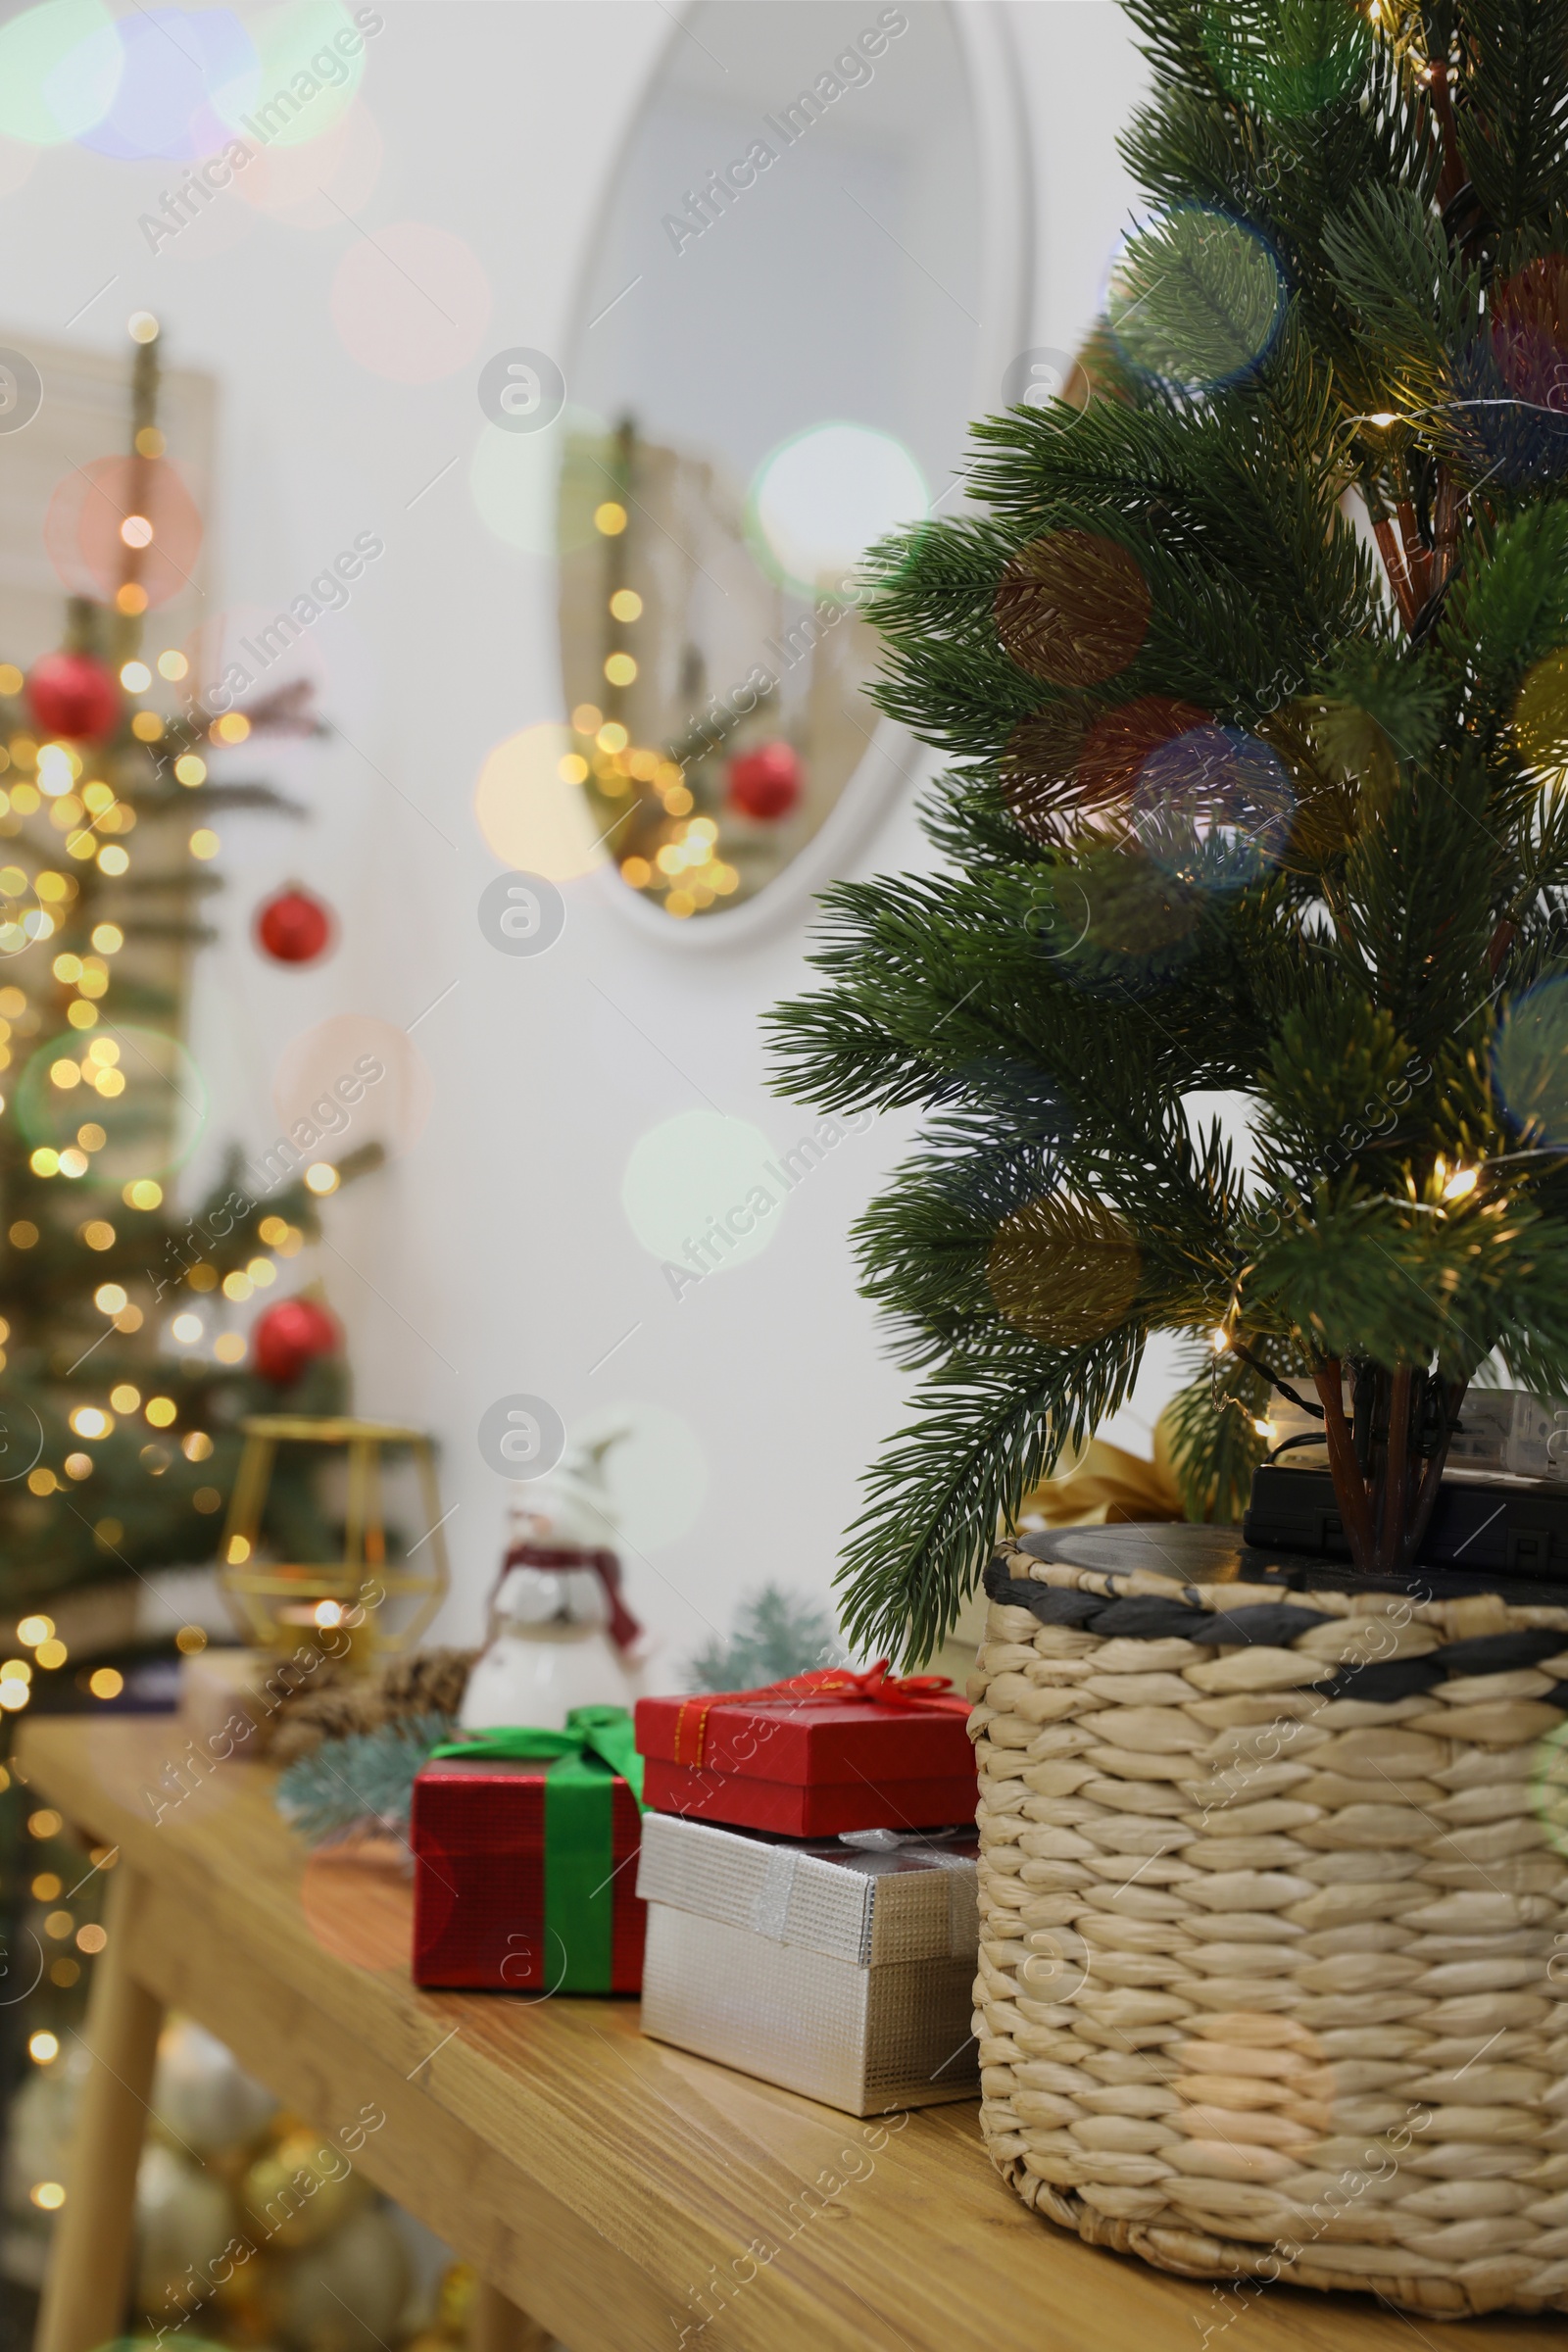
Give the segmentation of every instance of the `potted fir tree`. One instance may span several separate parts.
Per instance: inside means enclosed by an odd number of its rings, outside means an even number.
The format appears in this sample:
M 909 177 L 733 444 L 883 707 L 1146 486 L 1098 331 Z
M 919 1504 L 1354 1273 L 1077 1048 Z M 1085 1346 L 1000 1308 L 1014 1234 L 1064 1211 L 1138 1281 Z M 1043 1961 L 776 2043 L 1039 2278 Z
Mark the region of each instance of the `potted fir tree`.
M 870 609 L 890 648 L 880 704 L 951 758 L 927 823 L 947 861 L 936 873 L 838 887 L 828 896 L 824 990 L 779 1013 L 789 1091 L 825 1108 L 931 1106 L 923 1147 L 862 1223 L 866 1291 L 897 1318 L 910 1364 L 929 1369 L 924 1416 L 882 1460 L 846 1566 L 851 1633 L 923 1655 L 939 1640 L 1023 1490 L 1126 1396 L 1152 1331 L 1192 1334 L 1195 1380 L 1180 1408 L 1180 1464 L 1191 1517 L 1239 1518 L 1272 1384 L 1316 1399 L 1356 1566 L 1396 1571 L 1416 1557 L 1465 1387 L 1496 1350 L 1520 1387 L 1557 1391 L 1568 1372 L 1568 7 L 1563 0 L 1129 0 L 1155 87 L 1122 143 L 1152 209 L 1123 244 L 1074 398 L 979 424 L 967 518 L 934 523 L 880 551 Z M 1221 1091 L 1249 1099 L 1253 1146 L 1248 1169 L 1192 1099 Z
M 1568 0 L 1125 0 L 1152 60 L 1155 94 L 1124 141 L 1152 210 L 1122 247 L 1075 399 L 979 425 L 970 514 L 881 550 L 872 609 L 891 649 L 882 704 L 951 757 L 928 817 L 940 869 L 833 892 L 820 993 L 779 1014 L 791 1088 L 825 1108 L 929 1106 L 923 1147 L 863 1220 L 865 1282 L 929 1375 L 925 1413 L 880 1463 L 845 1567 L 850 1638 L 927 1654 L 1031 1483 L 1125 1397 L 1152 1331 L 1193 1336 L 1177 1450 L 1192 1517 L 1239 1517 L 1273 1387 L 1317 1401 L 1353 1561 L 1351 1575 L 1176 1583 L 1075 1548 L 1003 1546 L 978 1676 L 981 2120 L 992 2158 L 1027 2203 L 1064 2228 L 1190 2275 L 1359 2288 L 1432 2315 L 1568 2308 L 1568 2051 L 1555 1960 L 1568 1935 L 1568 1595 L 1400 1577 L 1418 1551 L 1465 1388 L 1496 1352 L 1522 1388 L 1560 1392 L 1568 1373 Z M 1249 1166 L 1193 1100 L 1218 1091 L 1250 1105 Z

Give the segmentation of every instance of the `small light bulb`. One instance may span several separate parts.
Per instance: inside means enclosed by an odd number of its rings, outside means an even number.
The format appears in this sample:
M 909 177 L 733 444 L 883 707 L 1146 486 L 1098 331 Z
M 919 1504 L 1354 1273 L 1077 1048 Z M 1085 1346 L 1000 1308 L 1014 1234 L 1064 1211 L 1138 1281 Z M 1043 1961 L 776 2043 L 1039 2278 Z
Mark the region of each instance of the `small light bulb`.
M 1399 420 L 1395 413 L 1387 412 L 1378 412 L 1371 415 L 1366 421 L 1381 429 L 1386 429 Z
M 1469 1196 L 1477 1186 L 1480 1172 L 1478 1167 L 1462 1167 L 1456 1169 L 1443 1186 L 1443 1199 L 1448 1201 L 1457 1201 Z
M 1217 1354 L 1226 1351 L 1230 1345 L 1229 1336 L 1223 1328 L 1216 1327 L 1211 1334 L 1211 1345 L 1213 1351 Z

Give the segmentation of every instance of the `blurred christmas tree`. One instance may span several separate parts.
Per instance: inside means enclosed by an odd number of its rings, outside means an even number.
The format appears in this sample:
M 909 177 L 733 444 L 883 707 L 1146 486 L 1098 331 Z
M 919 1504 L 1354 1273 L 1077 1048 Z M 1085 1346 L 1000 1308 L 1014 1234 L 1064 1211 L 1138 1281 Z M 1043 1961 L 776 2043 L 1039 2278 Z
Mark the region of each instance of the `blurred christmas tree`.
M 260 732 L 323 733 L 299 686 L 216 716 L 203 708 L 192 676 L 180 711 L 159 711 L 149 699 L 190 676 L 188 659 L 172 647 L 142 660 L 144 615 L 170 593 L 173 523 L 190 505 L 157 425 L 158 324 L 137 315 L 128 460 L 98 466 L 91 495 L 118 514 L 103 600 L 72 599 L 65 646 L 23 672 L 0 665 L 0 1606 L 16 1609 L 74 1585 L 211 1557 L 246 1412 L 277 1407 L 281 1389 L 245 1368 L 242 1336 L 214 1330 L 213 1308 L 270 1286 L 317 1224 L 309 1180 L 260 1189 L 242 1174 L 238 1152 L 194 1213 L 178 1215 L 168 1185 L 202 1134 L 206 1089 L 178 1033 L 204 896 L 220 886 L 204 865 L 219 846 L 209 820 L 220 808 L 290 808 L 266 784 L 210 782 L 204 753 Z M 280 1469 L 270 1507 L 292 1549 L 316 1533 L 332 1548 L 310 1492 Z M 342 1362 L 322 1355 L 287 1391 L 291 1411 L 342 1410 Z M 323 1191 L 338 1179 L 327 1169 L 309 1173 Z
M 831 1611 L 770 1583 L 741 1603 L 729 1638 L 716 1636 L 690 1662 L 686 1674 L 693 1690 L 734 1691 L 764 1688 L 776 1682 L 841 1662 L 844 1654 Z

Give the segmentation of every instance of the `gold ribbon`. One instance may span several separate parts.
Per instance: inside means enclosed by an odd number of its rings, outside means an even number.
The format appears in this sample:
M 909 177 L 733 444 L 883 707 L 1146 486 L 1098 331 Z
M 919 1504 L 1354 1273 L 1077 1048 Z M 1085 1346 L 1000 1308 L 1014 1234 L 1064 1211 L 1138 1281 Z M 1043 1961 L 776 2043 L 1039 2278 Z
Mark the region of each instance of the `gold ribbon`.
M 1185 1514 L 1171 1459 L 1166 1414 L 1155 1425 L 1153 1458 L 1147 1459 L 1098 1438 L 1091 1440 L 1070 1471 L 1042 1482 L 1022 1497 L 1018 1515 L 1020 1527 L 1036 1521 L 1053 1530 L 1110 1524 L 1182 1521 Z

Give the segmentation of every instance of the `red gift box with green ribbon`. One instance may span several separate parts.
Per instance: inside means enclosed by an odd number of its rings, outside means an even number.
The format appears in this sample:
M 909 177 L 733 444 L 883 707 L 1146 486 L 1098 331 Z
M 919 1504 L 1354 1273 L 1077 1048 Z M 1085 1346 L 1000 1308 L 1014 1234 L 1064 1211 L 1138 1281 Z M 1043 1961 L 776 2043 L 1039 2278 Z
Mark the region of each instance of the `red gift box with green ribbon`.
M 642 1768 L 626 1709 L 604 1706 L 574 1709 L 564 1731 L 502 1727 L 436 1747 L 415 1780 L 410 1835 L 415 1857 L 414 1981 L 425 1987 L 543 1993 L 636 1992 L 641 1986 L 646 1907 L 635 1893 L 641 1819 Z

